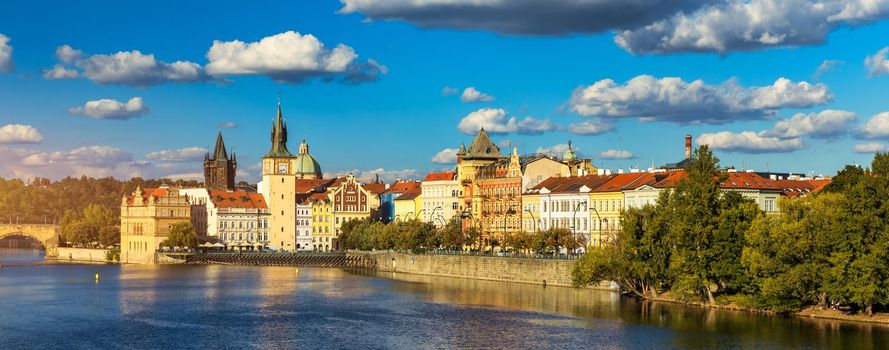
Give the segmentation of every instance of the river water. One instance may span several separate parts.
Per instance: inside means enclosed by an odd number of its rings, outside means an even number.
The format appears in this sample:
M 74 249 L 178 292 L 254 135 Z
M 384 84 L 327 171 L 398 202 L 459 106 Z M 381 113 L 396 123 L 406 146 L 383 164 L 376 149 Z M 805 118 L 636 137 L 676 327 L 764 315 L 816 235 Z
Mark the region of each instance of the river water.
M 398 274 L 359 274 L 335 269 L 229 266 L 159 266 L 73 265 L 44 263 L 39 251 L 0 249 L 0 349 L 206 349 L 239 348 L 286 349 L 294 348 L 375 349 L 450 349 L 454 348 L 565 349 L 781 349 L 785 348 L 880 349 L 889 347 L 889 327 L 760 315 L 749 313 L 692 308 L 679 305 L 638 302 L 611 292 Z

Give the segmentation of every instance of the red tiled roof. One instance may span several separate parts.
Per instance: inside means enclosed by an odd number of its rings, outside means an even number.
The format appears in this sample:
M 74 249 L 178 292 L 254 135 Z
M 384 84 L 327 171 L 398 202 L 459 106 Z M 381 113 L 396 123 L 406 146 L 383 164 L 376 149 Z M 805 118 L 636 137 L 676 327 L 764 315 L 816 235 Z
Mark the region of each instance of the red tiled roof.
M 543 188 L 547 188 L 552 193 L 567 193 L 578 192 L 581 187 L 585 186 L 591 189 L 595 189 L 615 176 L 613 175 L 589 175 L 583 176 L 562 177 L 556 176 L 548 178 L 536 186 L 532 188 L 532 192 L 536 192 Z
M 456 172 L 450 171 L 445 172 L 428 173 L 423 181 L 445 181 L 454 180 L 456 177 Z
M 413 188 L 408 191 L 403 193 L 393 200 L 412 200 L 420 196 L 422 192 L 421 187 L 417 186 L 416 188 Z
M 796 180 L 783 179 L 779 180 L 771 180 L 776 184 L 782 188 L 783 193 L 785 196 L 796 197 L 803 196 L 820 191 L 824 186 L 830 182 L 830 179 L 820 180 Z
M 295 189 L 296 193 L 306 193 L 313 192 L 317 190 L 322 190 L 327 187 L 331 185 L 336 179 L 295 179 Z
M 744 189 L 767 190 L 782 190 L 782 188 L 772 180 L 763 177 L 753 172 L 729 172 L 725 181 L 719 186 L 724 189 Z
M 380 194 L 386 191 L 386 185 L 381 183 L 370 183 L 368 184 L 362 184 L 363 188 L 367 191 L 373 194 Z
M 140 194 L 143 199 L 143 203 L 147 203 L 150 196 L 160 197 L 165 196 L 169 194 L 168 188 L 146 188 L 141 190 L 141 194 Z M 132 194 L 127 196 L 127 204 L 132 206 L 133 202 L 133 198 Z
M 616 192 L 636 188 L 642 185 L 639 180 L 643 179 L 647 173 L 630 173 L 628 174 L 617 174 L 607 181 L 594 189 L 593 192 Z
M 242 190 L 232 191 L 218 191 L 214 190 L 209 193 L 211 200 L 217 208 L 235 208 L 258 209 L 266 209 L 267 205 L 262 195 L 257 193 L 250 193 Z
M 420 187 L 421 183 L 416 181 L 398 181 L 394 183 L 381 194 L 394 194 L 398 193 L 399 194 L 404 193 L 412 189 Z

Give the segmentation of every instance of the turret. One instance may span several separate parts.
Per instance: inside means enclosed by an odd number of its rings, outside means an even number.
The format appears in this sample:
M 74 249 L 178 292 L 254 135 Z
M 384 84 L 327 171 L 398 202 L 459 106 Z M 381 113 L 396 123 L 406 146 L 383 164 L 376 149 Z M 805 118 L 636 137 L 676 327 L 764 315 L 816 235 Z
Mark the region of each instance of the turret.
M 685 137 L 685 159 L 690 159 L 692 150 L 691 151 L 692 145 L 692 136 L 688 133 Z

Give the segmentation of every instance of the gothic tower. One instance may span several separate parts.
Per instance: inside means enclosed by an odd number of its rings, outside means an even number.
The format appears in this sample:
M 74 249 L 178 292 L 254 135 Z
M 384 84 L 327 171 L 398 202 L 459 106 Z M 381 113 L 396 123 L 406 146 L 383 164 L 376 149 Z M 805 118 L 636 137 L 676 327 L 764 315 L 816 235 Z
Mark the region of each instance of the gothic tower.
M 235 190 L 235 175 L 237 167 L 236 155 L 233 152 L 231 158 L 228 157 L 225 147 L 221 131 L 218 134 L 214 150 L 212 156 L 209 152 L 205 154 L 204 167 L 204 171 L 205 187 L 210 190 Z

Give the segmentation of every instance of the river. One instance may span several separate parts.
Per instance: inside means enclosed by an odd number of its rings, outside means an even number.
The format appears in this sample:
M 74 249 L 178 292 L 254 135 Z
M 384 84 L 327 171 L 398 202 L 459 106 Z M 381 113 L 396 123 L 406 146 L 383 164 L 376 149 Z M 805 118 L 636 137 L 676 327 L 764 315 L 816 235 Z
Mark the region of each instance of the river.
M 567 349 L 781 349 L 785 348 L 878 349 L 889 346 L 889 330 L 886 326 L 823 321 L 686 307 L 681 305 L 639 302 L 611 292 L 398 274 L 362 274 L 333 269 L 298 269 L 286 267 L 206 266 L 69 265 L 43 262 L 40 251 L 0 248 L 0 349 L 188 349 L 253 348 L 276 349 L 304 348 L 367 349 L 450 349 L 454 348 Z

